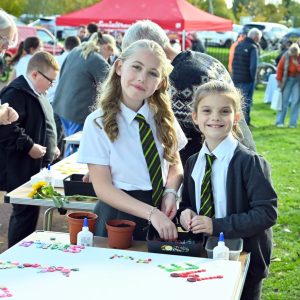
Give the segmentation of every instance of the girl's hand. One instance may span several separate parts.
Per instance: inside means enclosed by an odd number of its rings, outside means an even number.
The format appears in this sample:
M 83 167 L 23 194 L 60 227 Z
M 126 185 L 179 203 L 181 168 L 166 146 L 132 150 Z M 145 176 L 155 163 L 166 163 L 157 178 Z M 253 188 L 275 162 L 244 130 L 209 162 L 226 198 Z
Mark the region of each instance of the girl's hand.
M 195 234 L 201 233 L 205 233 L 209 235 L 212 235 L 213 231 L 213 228 L 212 219 L 208 217 L 204 216 L 195 215 L 192 219 L 191 226 L 191 231 Z
M 172 220 L 175 216 L 177 212 L 176 199 L 175 195 L 171 193 L 167 193 L 162 199 L 161 210 L 168 218 Z
M 181 213 L 180 217 L 180 221 L 181 225 L 185 230 L 190 231 L 191 229 L 192 218 L 197 215 L 196 214 L 196 213 L 190 209 L 186 209 Z
M 91 181 L 90 175 L 88 171 L 83 177 L 82 180 L 83 182 L 90 183 Z
M 174 223 L 161 211 L 157 209 L 155 209 L 151 216 L 151 220 L 150 220 L 152 224 L 159 234 L 160 238 L 166 241 L 172 241 L 176 240 L 178 236 L 177 229 Z

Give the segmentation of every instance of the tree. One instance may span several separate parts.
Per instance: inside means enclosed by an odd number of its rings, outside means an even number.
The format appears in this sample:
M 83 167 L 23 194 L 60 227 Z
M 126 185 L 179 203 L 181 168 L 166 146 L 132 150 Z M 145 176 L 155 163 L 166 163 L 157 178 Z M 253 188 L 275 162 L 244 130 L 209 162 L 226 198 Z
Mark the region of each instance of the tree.
M 224 0 L 212 0 L 211 2 L 213 6 L 213 14 L 221 17 L 234 20 L 234 17 L 232 11 L 227 8 L 226 1 Z M 207 12 L 209 12 L 209 1 L 207 0 L 190 0 L 189 2 L 193 5 Z
M 9 0 L 1 0 L 1 8 L 6 11 L 6 12 L 15 16 L 19 16 L 22 13 L 24 9 L 26 4 L 26 0 L 13 0 L 15 1 Z

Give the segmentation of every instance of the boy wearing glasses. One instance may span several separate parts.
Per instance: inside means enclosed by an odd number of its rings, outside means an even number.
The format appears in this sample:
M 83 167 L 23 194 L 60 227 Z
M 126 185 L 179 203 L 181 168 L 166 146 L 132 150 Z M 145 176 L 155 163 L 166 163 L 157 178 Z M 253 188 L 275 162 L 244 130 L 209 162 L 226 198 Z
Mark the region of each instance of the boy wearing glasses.
M 19 114 L 19 118 L 16 122 L 3 126 L 0 125 L 0 190 L 10 191 L 30 180 L 31 176 L 37 173 L 44 167 L 50 163 L 59 155 L 59 151 L 56 145 L 56 130 L 52 108 L 45 95 L 46 92 L 55 80 L 59 70 L 59 65 L 53 56 L 46 52 L 36 52 L 30 60 L 27 69 L 26 76 L 20 76 L 14 80 L 0 92 L 0 99 L 2 104 L 7 103 Z M 10 219 L 8 237 L 8 244 L 10 248 L 35 230 L 39 214 L 39 207 L 35 206 L 21 205 L 17 204 L 13 206 L 13 211 Z

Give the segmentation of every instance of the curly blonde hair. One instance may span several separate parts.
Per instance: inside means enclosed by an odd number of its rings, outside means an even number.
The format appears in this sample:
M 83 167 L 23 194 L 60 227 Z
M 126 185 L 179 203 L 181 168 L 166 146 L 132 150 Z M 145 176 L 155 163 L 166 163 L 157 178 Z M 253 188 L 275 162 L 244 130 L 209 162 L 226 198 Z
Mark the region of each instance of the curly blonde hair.
M 192 108 L 193 112 L 197 113 L 198 106 L 202 99 L 209 96 L 216 94 L 223 95 L 232 101 L 233 108 L 235 114 L 241 112 L 242 112 L 243 102 L 243 97 L 240 91 L 231 84 L 221 81 L 217 80 L 213 80 L 200 86 L 197 90 L 195 94 L 193 99 Z M 235 138 L 239 140 L 243 140 L 243 135 L 238 122 L 233 124 L 232 133 Z M 204 140 L 204 137 L 201 138 Z
M 175 117 L 171 107 L 171 103 L 168 91 L 169 84 L 168 77 L 172 69 L 172 67 L 163 50 L 156 42 L 148 40 L 140 40 L 133 43 L 123 51 L 114 64 L 105 82 L 98 88 L 97 106 L 101 109 L 103 126 L 105 131 L 112 142 L 118 138 L 119 132 L 117 121 L 117 114 L 120 113 L 120 101 L 122 94 L 121 78 L 116 72 L 117 61 L 124 62 L 135 53 L 140 50 L 147 50 L 151 52 L 159 59 L 161 64 L 162 78 L 159 89 L 155 91 L 153 95 L 148 98 L 149 107 L 153 113 L 159 140 L 164 146 L 164 158 L 168 161 L 173 164 L 177 163 L 176 156 L 176 151 L 178 143 L 176 132 L 174 128 Z

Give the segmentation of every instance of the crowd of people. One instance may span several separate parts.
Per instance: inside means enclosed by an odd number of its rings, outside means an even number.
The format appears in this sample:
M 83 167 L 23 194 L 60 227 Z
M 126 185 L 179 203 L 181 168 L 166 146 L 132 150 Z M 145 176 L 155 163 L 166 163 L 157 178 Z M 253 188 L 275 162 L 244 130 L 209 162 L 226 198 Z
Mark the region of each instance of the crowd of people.
M 146 240 L 145 227 L 151 223 L 161 238 L 168 241 L 178 239 L 174 218 L 178 220 L 184 228 L 192 233 L 218 236 L 222 231 L 227 238 L 244 238 L 244 251 L 251 252 L 251 260 L 241 299 L 260 299 L 262 281 L 268 274 L 272 245 L 272 228 L 277 218 L 277 195 L 272 186 L 269 164 L 255 152 L 255 145 L 249 127 L 255 75 L 261 31 L 251 30 L 245 39 L 236 45 L 232 62 L 232 77 L 220 62 L 206 53 L 194 34 L 191 49 L 182 51 L 172 45 L 165 31 L 152 21 L 139 21 L 129 27 L 118 46 L 113 36 L 99 32 L 97 25 L 81 26 L 77 36 L 66 40 L 66 52 L 59 64 L 54 56 L 41 50 L 39 43 L 23 42 L 24 58 L 29 55 L 24 72 L 11 81 L 0 93 L 1 104 L 0 115 L 0 190 L 10 191 L 30 180 L 32 176 L 60 156 L 58 127 L 67 135 L 83 130 L 78 155 L 78 162 L 87 163 L 89 172 L 85 180 L 91 181 L 98 199 L 95 211 L 99 216 L 95 231 L 95 235 L 106 236 L 105 222 L 110 219 L 123 218 L 135 221 L 134 240 Z M 9 226 L 9 246 L 14 245 L 36 229 L 39 207 L 14 204 Z M 4 52 L 10 44 L 16 42 L 16 27 L 4 11 L 0 11 L 0 51 Z M 287 85 L 290 81 L 289 64 L 282 62 Z M 177 210 L 178 191 L 183 182 L 182 199 Z M 53 103 L 47 97 L 47 90 L 54 86 Z M 294 56 L 289 52 L 290 56 L 283 55 L 282 59 L 294 62 Z M 23 59 L 14 58 L 15 66 Z

